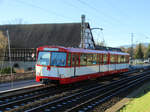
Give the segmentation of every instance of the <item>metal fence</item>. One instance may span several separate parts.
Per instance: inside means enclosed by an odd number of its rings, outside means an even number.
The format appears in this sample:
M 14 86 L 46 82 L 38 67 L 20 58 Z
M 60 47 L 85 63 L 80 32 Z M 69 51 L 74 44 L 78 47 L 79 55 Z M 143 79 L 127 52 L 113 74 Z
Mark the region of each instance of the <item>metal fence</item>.
M 14 61 L 36 61 L 36 49 L 34 48 L 11 48 L 10 52 L 11 54 L 11 60 Z M 7 48 L 4 54 L 5 55 L 0 55 L 0 61 L 9 61 L 9 57 L 10 59 L 9 55 L 9 51 Z

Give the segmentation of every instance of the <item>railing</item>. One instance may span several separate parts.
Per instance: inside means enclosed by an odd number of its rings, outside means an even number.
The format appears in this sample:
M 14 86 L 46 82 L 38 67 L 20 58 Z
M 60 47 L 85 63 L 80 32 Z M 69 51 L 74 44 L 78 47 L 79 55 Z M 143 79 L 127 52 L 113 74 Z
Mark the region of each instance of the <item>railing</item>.
M 36 49 L 34 48 L 12 48 L 10 49 L 11 55 L 11 60 L 14 61 L 35 61 L 36 59 Z M 9 61 L 9 53 L 8 48 L 5 52 L 5 54 L 3 58 L 1 55 L 0 59 L 4 59 L 2 60 L 0 60 L 1 61 Z

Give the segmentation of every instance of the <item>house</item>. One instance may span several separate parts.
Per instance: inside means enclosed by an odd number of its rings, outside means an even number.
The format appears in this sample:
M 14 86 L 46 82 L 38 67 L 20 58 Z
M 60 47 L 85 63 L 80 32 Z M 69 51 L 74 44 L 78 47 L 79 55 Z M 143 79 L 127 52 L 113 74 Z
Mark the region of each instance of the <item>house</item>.
M 88 23 L 80 24 L 82 23 L 60 23 L 56 24 L 28 24 L 8 25 L 0 25 L 0 31 L 2 31 L 6 38 L 8 36 L 6 32 L 8 30 L 9 35 L 10 39 L 11 57 L 12 62 L 12 66 L 18 66 L 25 69 L 25 70 L 33 68 L 35 66 L 36 54 L 36 48 L 40 46 L 50 45 L 63 46 L 68 47 L 72 47 L 77 48 L 82 47 L 90 49 L 95 49 L 95 45 L 92 33 L 90 28 L 90 24 Z M 7 49 L 6 51 L 4 60 L 0 60 L 5 62 L 4 65 L 4 66 L 8 66 L 9 57 L 9 53 Z

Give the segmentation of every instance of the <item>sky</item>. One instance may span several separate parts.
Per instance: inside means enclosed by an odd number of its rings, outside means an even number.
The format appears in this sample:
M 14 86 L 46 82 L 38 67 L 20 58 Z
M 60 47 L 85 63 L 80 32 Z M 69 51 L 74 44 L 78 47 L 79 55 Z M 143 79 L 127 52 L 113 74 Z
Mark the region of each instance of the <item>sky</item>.
M 92 30 L 94 39 L 96 42 L 100 42 L 104 39 L 106 43 L 106 45 L 112 47 L 116 47 L 124 45 L 130 45 L 131 43 L 131 33 L 133 33 L 133 43 L 136 44 L 141 43 L 150 42 L 150 12 L 149 14 L 150 8 L 150 0 L 0 0 L 0 25 L 9 24 L 21 23 L 24 24 L 32 24 L 55 23 L 72 23 L 81 22 L 81 16 L 83 13 L 86 17 L 86 22 L 89 22 L 91 28 L 103 28 L 103 30 Z

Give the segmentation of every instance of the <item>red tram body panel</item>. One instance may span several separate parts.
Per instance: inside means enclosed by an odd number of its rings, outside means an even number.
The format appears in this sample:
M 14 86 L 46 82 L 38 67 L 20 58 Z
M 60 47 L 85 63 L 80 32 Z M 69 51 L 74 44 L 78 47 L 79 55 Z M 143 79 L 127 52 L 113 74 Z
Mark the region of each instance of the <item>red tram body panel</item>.
M 67 84 L 76 82 L 93 78 L 101 77 L 102 76 L 111 75 L 117 73 L 125 72 L 128 71 L 129 65 L 129 54 L 127 53 L 110 51 L 106 51 L 94 50 L 78 48 L 69 48 L 57 46 L 45 46 L 37 48 L 37 54 L 36 73 L 36 81 L 39 82 L 41 81 L 46 84 L 47 83 L 51 82 L 52 83 Z

